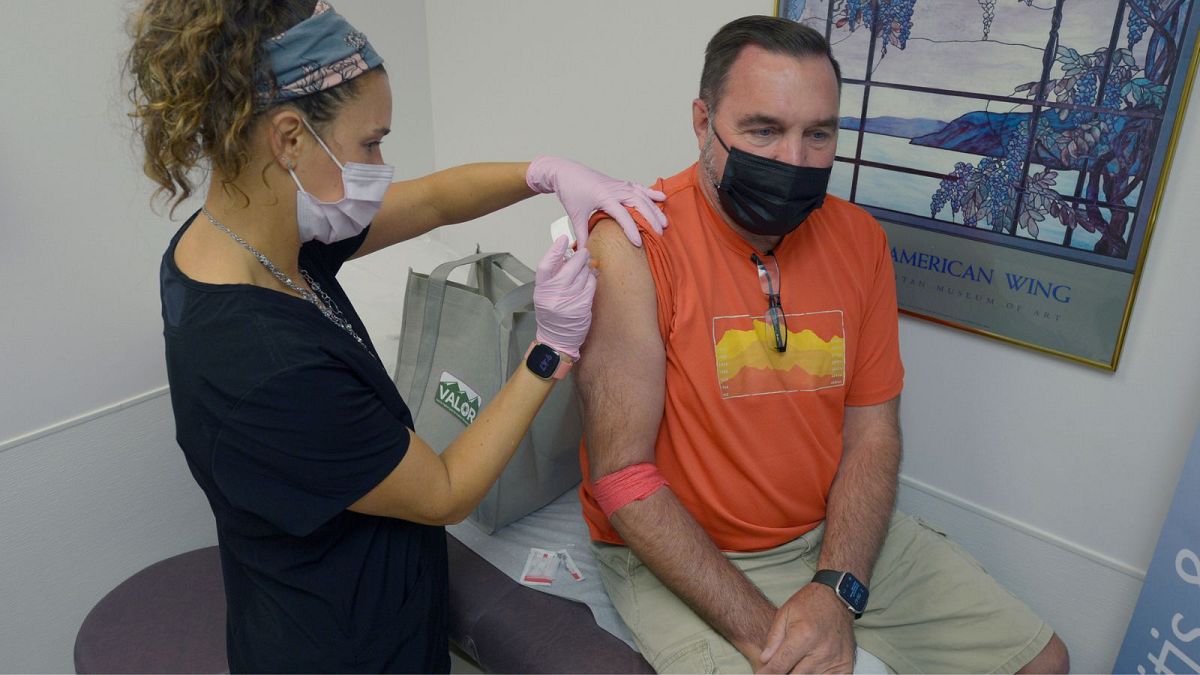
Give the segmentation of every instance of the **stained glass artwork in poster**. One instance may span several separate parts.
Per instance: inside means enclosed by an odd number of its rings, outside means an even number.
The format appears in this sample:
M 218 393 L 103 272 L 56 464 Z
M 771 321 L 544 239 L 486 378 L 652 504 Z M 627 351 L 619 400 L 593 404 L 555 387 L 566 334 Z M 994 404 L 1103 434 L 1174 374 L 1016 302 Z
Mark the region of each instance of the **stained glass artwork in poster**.
M 1197 61 L 1197 0 L 779 0 L 777 14 L 820 30 L 829 40 L 843 75 L 839 141 L 830 192 L 870 210 L 889 232 L 902 312 L 1106 368 L 1115 370 Z

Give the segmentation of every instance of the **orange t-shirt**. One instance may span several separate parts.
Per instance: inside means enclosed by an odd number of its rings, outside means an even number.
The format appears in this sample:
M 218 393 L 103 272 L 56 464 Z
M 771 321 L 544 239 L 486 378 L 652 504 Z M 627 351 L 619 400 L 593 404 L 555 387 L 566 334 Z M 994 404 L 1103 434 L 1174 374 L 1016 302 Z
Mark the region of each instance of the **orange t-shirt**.
M 779 353 L 764 315 L 769 304 L 760 286 L 750 244 L 733 231 L 707 201 L 699 185 L 699 164 L 654 185 L 668 196 L 663 208 L 670 225 L 661 237 L 653 235 L 639 215 L 645 251 L 656 288 L 659 328 L 666 352 L 665 410 L 655 444 L 655 462 L 676 496 L 723 551 L 752 551 L 773 548 L 806 533 L 825 519 L 826 499 L 841 458 L 844 406 L 878 405 L 899 395 L 903 382 L 893 268 L 884 231 L 868 213 L 832 195 L 774 250 L 782 277 L 781 300 L 789 333 L 786 352 Z M 584 480 L 580 498 L 593 540 L 620 544 L 624 542 L 605 517 Z M 586 444 L 580 448 L 584 476 L 588 476 Z

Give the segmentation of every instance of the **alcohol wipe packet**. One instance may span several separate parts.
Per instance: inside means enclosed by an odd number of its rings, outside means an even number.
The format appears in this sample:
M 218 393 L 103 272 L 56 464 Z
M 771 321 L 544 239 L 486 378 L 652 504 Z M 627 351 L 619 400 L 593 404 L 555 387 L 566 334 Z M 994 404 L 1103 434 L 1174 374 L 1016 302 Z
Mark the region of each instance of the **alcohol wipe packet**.
M 528 585 L 551 585 L 557 572 L 560 560 L 556 552 L 538 548 L 531 548 L 521 575 L 521 583 Z

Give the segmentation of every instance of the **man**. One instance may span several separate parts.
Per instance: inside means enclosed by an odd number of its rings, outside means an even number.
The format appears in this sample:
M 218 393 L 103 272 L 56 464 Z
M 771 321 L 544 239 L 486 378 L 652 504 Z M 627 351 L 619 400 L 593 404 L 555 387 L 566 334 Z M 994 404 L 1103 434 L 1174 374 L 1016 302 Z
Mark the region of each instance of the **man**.
M 583 506 L 608 592 L 650 662 L 661 672 L 850 671 L 857 643 L 900 672 L 1067 671 L 1067 649 L 1048 627 L 942 535 L 893 511 L 901 450 L 898 409 L 903 374 L 898 347 L 894 278 L 884 232 L 867 213 L 824 192 L 836 150 L 840 86 L 838 69 L 822 36 L 806 26 L 771 17 L 745 17 L 722 28 L 708 44 L 699 98 L 693 102 L 693 126 L 701 152 L 700 162 L 655 186 L 668 194 L 663 207 L 673 226 L 661 237 L 643 236 L 644 249 L 633 248 L 611 220 L 599 219 L 587 244 L 600 269 L 593 324 L 577 376 L 585 410 Z

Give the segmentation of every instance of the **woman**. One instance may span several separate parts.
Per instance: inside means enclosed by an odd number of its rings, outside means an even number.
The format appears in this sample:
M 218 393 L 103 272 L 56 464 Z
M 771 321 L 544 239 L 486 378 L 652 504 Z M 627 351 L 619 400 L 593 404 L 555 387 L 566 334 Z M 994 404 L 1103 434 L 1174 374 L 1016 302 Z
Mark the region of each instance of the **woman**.
M 476 506 L 499 474 L 555 381 L 554 359 L 569 365 L 588 331 L 594 283 L 586 249 L 567 260 L 565 236 L 555 243 L 538 268 L 535 293 L 538 327 L 538 372 L 521 368 L 461 436 L 439 456 L 413 432 L 410 414 L 376 355 L 376 349 L 334 276 L 343 262 L 447 224 L 472 219 L 540 192 L 556 191 L 581 227 L 593 209 L 605 209 L 635 230 L 622 202 L 663 223 L 652 193 L 561 159 L 541 158 L 529 164 L 469 164 L 416 180 L 393 183 L 379 148 L 391 119 L 391 91 L 379 58 L 364 37 L 324 3 L 311 0 L 146 0 L 131 22 L 133 45 L 128 58 L 135 118 L 145 147 L 145 172 L 178 202 L 193 192 L 190 171 L 200 164 L 212 173 L 204 207 L 181 227 L 163 256 L 161 287 L 167 362 L 179 444 L 216 517 L 227 597 L 227 646 L 232 671 L 448 671 L 446 627 L 447 573 L 443 525 L 461 520 Z

